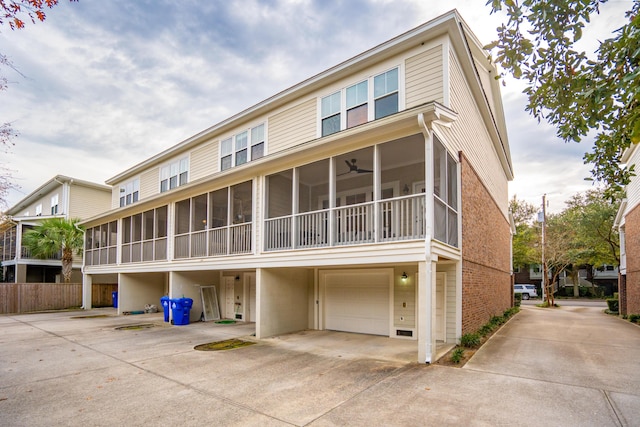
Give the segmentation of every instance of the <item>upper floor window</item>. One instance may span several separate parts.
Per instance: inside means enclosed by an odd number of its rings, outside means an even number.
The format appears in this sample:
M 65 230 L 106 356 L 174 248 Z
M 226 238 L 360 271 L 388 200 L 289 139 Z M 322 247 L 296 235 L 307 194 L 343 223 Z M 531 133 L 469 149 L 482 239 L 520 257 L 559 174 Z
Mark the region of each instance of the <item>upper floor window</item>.
M 346 89 L 346 127 L 348 128 L 368 122 L 368 81 L 364 81 Z
M 139 200 L 140 182 L 138 178 L 134 180 L 129 182 L 124 185 L 120 186 L 120 204 L 120 208 L 136 202 Z
M 337 92 L 333 94 L 323 98 L 321 102 L 322 136 L 330 135 L 339 131 L 341 127 L 340 123 L 341 121 L 341 105 L 340 101 L 341 93 Z
M 375 113 L 375 120 L 392 114 L 398 112 L 398 106 L 399 102 L 398 97 L 398 68 L 394 69 L 374 77 L 374 91 Z
M 189 160 L 187 156 L 178 160 L 176 160 L 162 167 L 160 173 L 160 191 L 165 192 L 167 191 L 188 183 L 188 178 Z
M 59 208 L 59 199 L 58 194 L 55 194 L 55 195 L 51 197 L 51 215 L 55 215 L 58 214 Z
M 260 124 L 228 138 L 221 141 L 220 146 L 220 169 L 225 170 L 234 166 L 238 166 L 248 162 L 248 161 L 255 160 L 264 156 L 265 144 L 265 131 L 264 124 Z
M 41 216 L 42 214 L 42 205 L 41 203 L 36 206 L 35 211 L 36 216 Z
M 399 76 L 398 67 L 345 88 L 321 99 L 320 106 L 320 128 L 321 136 L 325 136 L 377 119 L 390 115 L 399 111 Z

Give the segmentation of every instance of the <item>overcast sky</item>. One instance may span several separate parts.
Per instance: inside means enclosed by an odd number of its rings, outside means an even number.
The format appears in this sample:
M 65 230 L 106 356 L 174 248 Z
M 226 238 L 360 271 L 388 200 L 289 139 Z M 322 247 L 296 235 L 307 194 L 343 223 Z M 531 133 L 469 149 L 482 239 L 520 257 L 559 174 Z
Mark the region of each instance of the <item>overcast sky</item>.
M 456 7 L 482 43 L 493 41 L 501 16 L 490 15 L 484 0 L 351 0 L 347 1 L 275 0 L 266 1 L 162 0 L 80 0 L 79 4 L 61 0 L 59 5 L 47 11 L 47 21 L 12 32 L 6 25 L 0 28 L 0 52 L 8 57 L 21 74 L 5 67 L 0 73 L 9 79 L 9 90 L 0 93 L 0 123 L 9 122 L 20 133 L 10 154 L 0 154 L 0 161 L 13 170 L 14 182 L 21 187 L 9 194 L 9 207 L 57 174 L 102 183 L 109 178 L 256 103 L 311 76 Z M 526 102 L 521 83 L 507 78 L 502 92 L 516 179 L 510 183 L 510 194 L 539 206 L 543 192 L 547 194 L 551 211 L 560 211 L 569 197 L 592 186 L 583 179 L 589 175 L 589 166 L 582 163 L 583 153 L 589 150 L 590 140 L 579 144 L 565 144 L 556 137 L 553 129 L 529 116 L 524 110 Z M 609 1 L 587 32 L 586 50 L 594 51 L 596 37 L 603 39 L 624 23 L 624 11 L 631 7 L 631 0 Z

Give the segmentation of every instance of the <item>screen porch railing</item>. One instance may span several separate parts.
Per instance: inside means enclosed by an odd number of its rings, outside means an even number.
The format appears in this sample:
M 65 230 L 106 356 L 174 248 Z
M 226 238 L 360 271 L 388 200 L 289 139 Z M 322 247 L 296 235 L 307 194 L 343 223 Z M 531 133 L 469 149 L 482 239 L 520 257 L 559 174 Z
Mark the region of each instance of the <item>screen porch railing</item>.
M 421 194 L 353 205 L 269 219 L 265 220 L 265 250 L 269 251 L 351 245 L 370 243 L 421 239 L 425 238 L 425 195 Z M 376 226 L 375 209 L 378 213 Z

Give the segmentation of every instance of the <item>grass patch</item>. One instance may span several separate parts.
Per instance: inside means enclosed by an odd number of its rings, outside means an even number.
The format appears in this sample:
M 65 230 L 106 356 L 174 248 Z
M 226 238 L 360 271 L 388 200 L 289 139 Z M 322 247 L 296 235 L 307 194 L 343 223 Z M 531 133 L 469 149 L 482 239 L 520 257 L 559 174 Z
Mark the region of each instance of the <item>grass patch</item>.
M 81 319 L 92 318 L 96 318 L 113 317 L 112 315 L 104 314 L 98 314 L 94 315 L 90 315 L 78 316 L 73 316 L 70 318 L 75 319 Z
M 255 344 L 255 342 L 249 341 L 245 341 L 238 339 L 230 339 L 227 340 L 198 345 L 194 347 L 195 350 L 202 351 L 220 351 L 227 350 L 249 346 Z
M 154 324 L 146 323 L 148 324 L 143 324 L 129 325 L 117 327 L 114 329 L 119 330 L 138 330 L 151 328 L 156 326 Z

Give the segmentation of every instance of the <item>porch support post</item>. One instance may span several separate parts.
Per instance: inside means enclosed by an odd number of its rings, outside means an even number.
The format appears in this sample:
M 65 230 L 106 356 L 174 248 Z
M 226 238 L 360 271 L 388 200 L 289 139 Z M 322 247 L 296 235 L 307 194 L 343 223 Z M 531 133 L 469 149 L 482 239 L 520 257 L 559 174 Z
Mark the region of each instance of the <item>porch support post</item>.
M 430 261 L 423 261 L 418 263 L 418 363 L 432 363 L 435 352 L 435 339 L 433 318 L 434 314 L 433 301 L 434 303 L 435 264 Z
M 83 275 L 82 296 L 82 307 L 84 310 L 88 310 L 92 309 L 92 275 L 84 273 Z

